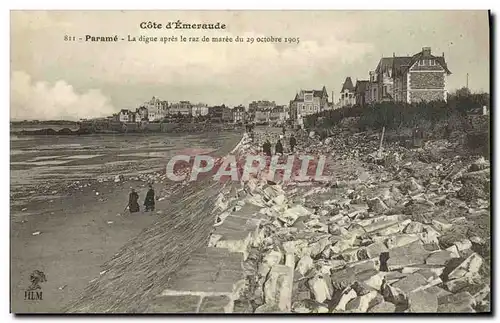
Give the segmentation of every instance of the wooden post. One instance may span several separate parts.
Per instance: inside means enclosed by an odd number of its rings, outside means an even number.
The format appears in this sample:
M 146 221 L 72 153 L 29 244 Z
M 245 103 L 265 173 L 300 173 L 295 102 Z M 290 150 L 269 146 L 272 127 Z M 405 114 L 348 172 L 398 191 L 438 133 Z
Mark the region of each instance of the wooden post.
M 381 158 L 382 156 L 383 141 L 385 132 L 385 125 L 382 130 L 382 132 L 380 142 L 378 154 L 378 157 Z

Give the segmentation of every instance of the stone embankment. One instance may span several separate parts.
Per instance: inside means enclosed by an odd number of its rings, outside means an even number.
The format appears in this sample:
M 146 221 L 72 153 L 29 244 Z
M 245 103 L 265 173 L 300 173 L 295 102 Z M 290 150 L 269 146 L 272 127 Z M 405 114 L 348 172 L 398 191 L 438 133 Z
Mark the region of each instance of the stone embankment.
M 328 183 L 290 182 L 286 185 L 255 178 L 243 184 L 231 183 L 220 196 L 216 204 L 219 210 L 208 245 L 195 252 L 177 274 L 171 277 L 165 289 L 149 307 L 148 312 L 231 313 L 451 313 L 490 312 L 490 251 L 489 204 L 490 164 L 484 158 L 455 156 L 453 144 L 443 141 L 426 142 L 423 148 L 407 149 L 395 144 L 387 146 L 383 153 L 375 153 L 379 143 L 378 135 L 360 134 L 348 137 L 338 134 L 321 142 L 312 136 L 299 137 L 299 152 L 326 154 L 334 161 L 331 167 L 338 170 L 336 179 Z M 246 135 L 239 149 L 243 151 L 259 147 L 263 136 L 257 135 L 253 144 Z

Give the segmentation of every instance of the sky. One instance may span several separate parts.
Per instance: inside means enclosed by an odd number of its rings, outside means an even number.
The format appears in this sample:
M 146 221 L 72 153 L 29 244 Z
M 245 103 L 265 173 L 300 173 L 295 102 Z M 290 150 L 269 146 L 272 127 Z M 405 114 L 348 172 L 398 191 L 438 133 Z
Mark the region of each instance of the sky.
M 344 79 L 349 75 L 354 81 L 368 78 L 369 71 L 375 69 L 381 57 L 412 55 L 430 46 L 434 55 L 444 55 L 452 74 L 446 79 L 449 92 L 464 86 L 469 73 L 469 88 L 474 92 L 489 91 L 489 24 L 487 11 L 325 11 L 11 11 L 11 120 L 37 119 L 42 120 L 64 119 L 69 120 L 110 115 L 122 109 L 135 109 L 153 96 L 172 102 L 184 100 L 209 104 L 246 105 L 254 100 L 274 100 L 278 104 L 288 104 L 300 89 L 327 89 L 337 102 Z M 100 36 L 137 37 L 203 37 L 290 37 L 299 38 L 299 44 L 253 43 L 210 43 L 199 42 L 151 43 L 121 41 L 117 43 L 92 43 L 77 40 L 87 35 Z M 164 24 L 178 20 L 187 23 L 224 23 L 228 27 L 224 30 L 198 30 L 140 29 L 140 23 L 150 21 Z M 77 41 L 64 41 L 64 36 L 75 36 Z

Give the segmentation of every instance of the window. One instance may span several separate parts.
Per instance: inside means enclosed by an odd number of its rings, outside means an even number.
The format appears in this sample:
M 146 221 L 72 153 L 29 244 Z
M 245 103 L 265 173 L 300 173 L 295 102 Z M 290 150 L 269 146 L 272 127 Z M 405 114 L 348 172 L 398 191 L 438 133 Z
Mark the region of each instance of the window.
M 383 89 L 383 95 L 385 96 L 387 93 L 387 86 L 384 86 Z

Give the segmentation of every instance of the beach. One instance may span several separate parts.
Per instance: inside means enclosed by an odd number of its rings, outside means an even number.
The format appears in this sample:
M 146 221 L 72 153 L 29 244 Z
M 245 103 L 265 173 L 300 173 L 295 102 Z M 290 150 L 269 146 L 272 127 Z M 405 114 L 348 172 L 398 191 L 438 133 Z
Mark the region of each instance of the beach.
M 237 131 L 198 135 L 176 136 L 93 136 L 78 138 L 61 137 L 57 138 L 36 137 L 11 140 L 11 187 L 11 311 L 17 313 L 56 313 L 79 294 L 87 285 L 104 270 L 100 267 L 123 246 L 143 230 L 171 215 L 163 212 L 172 202 L 168 198 L 176 186 L 174 182 L 169 182 L 161 173 L 170 157 L 189 148 L 223 155 L 228 153 L 237 143 L 242 136 Z M 148 182 L 153 182 L 157 197 L 155 212 L 131 214 L 124 209 L 127 203 L 130 187 L 136 188 L 140 197 L 141 210 Z M 30 273 L 40 269 L 46 276 L 47 281 L 40 284 L 43 295 L 43 300 L 24 300 L 26 290 L 30 285 Z M 120 178 L 118 182 L 114 180 L 116 176 Z

